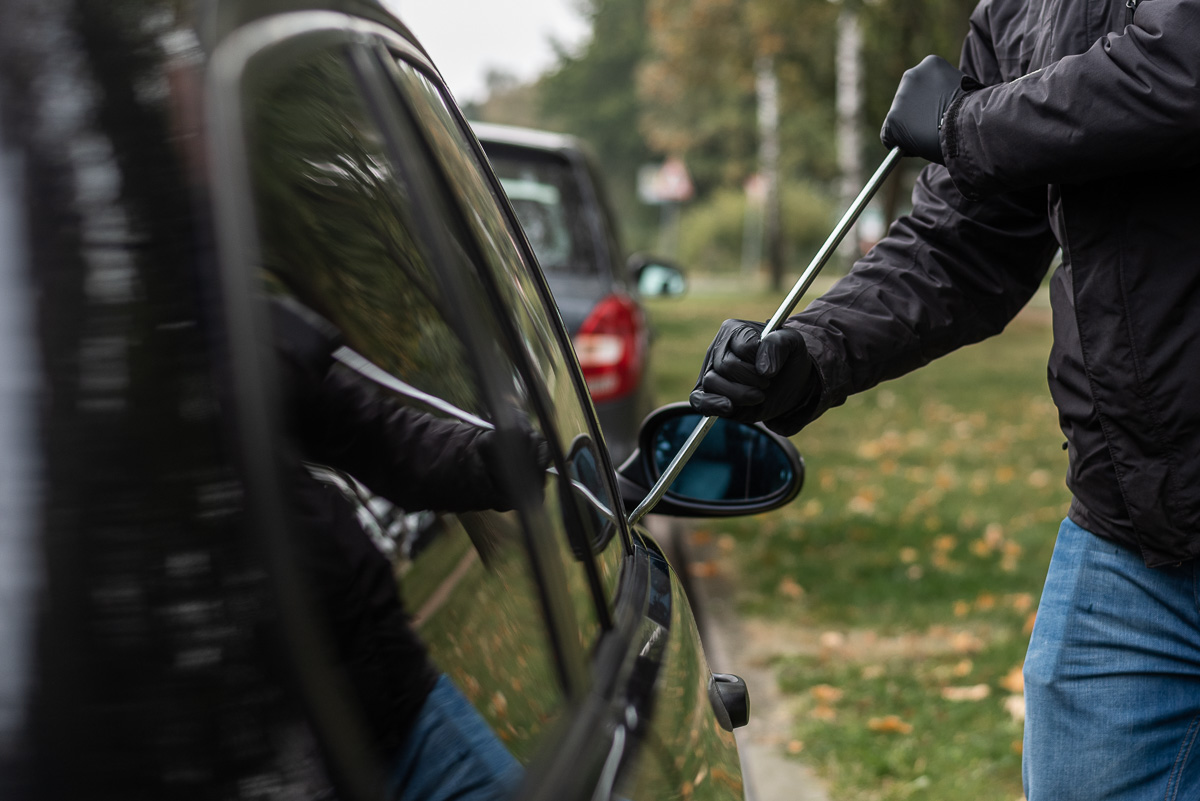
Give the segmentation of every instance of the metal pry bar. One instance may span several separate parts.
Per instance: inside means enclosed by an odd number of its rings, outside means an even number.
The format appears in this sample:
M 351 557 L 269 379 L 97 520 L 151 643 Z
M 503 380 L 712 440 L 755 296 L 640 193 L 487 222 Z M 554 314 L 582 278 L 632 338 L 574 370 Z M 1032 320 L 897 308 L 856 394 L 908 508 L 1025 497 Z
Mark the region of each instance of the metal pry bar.
M 893 148 L 860 192 L 808 266 L 798 279 L 776 312 L 766 324 L 762 333 L 763 337 L 777 329 L 792 312 L 821 270 L 825 266 L 856 221 L 903 155 L 899 148 Z M 643 500 L 629 515 L 628 522 L 632 527 L 659 502 L 716 421 L 717 417 L 705 417 L 695 428 L 680 451 L 674 458 Z

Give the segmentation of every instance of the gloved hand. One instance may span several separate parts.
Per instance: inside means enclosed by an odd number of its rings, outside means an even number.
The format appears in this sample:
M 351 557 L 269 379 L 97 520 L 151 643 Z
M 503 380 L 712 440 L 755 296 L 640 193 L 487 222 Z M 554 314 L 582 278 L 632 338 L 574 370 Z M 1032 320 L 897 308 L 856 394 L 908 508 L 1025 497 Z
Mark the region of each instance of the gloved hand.
M 887 148 L 898 147 L 907 155 L 920 157 L 939 164 L 945 164 L 940 142 L 940 130 L 946 113 L 956 99 L 967 92 L 982 88 L 982 84 L 967 76 L 941 57 L 931 55 L 904 73 L 881 130 L 881 140 Z
M 810 396 L 815 387 L 812 363 L 802 336 L 795 329 L 781 328 L 761 338 L 765 324 L 739 320 L 725 320 L 709 349 L 690 401 L 693 408 L 706 415 L 723 417 L 746 423 L 773 419 L 791 411 Z

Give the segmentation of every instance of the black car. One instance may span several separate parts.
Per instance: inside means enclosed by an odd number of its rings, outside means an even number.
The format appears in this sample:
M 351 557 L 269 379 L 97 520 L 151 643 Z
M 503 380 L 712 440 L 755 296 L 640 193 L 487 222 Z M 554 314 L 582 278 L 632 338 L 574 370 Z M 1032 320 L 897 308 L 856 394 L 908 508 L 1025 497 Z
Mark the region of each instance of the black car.
M 573 344 L 606 438 L 609 451 L 620 462 L 636 448 L 638 427 L 653 406 L 649 359 L 651 326 L 639 295 L 680 295 L 685 285 L 680 270 L 665 260 L 635 254 L 626 258 L 598 164 L 583 144 L 573 136 L 545 131 L 477 122 L 472 125 L 511 203 L 550 286 Z
M 157 0 L 11 0 L 0 5 L 0 511 L 0 791 L 2 799 L 577 799 L 742 798 L 743 786 L 731 729 L 747 718 L 745 685 L 707 668 L 686 595 L 655 541 L 627 518 L 697 421 L 684 405 L 656 411 L 641 429 L 640 449 L 615 471 L 551 295 L 483 152 L 420 46 L 382 4 Z M 693 516 L 750 513 L 786 504 L 799 490 L 802 467 L 790 445 L 760 428 L 720 424 L 655 511 Z

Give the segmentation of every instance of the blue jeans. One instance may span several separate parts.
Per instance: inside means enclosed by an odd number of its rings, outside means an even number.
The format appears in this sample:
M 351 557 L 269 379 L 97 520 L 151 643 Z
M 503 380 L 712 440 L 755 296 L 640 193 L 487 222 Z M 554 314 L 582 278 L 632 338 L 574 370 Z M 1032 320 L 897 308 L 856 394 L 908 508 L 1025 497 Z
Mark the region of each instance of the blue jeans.
M 465 699 L 447 676 L 443 674 L 424 703 L 412 730 L 392 766 L 388 799 L 409 801 L 498 801 L 512 795 L 523 777 L 523 770 L 519 762 L 509 753 L 474 707 Z
M 1023 753 L 1023 780 L 1028 801 L 1192 801 L 1200 798 L 1200 570 L 1195 561 L 1166 568 L 1147 569 L 1140 554 L 1099 538 L 1067 519 L 1061 524 L 1024 667 L 1027 712 Z

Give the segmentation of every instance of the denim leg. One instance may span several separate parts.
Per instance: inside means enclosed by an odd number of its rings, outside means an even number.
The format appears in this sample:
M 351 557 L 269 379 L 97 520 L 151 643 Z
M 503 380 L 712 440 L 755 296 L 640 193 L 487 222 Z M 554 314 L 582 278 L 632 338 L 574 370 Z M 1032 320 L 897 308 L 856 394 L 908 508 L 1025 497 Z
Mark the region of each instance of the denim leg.
M 390 777 L 389 798 L 398 801 L 498 801 L 511 795 L 523 777 L 523 770 L 471 704 L 465 699 L 446 675 L 442 675 L 427 699 L 405 744 L 393 763 Z
M 1148 569 L 1139 554 L 1096 537 L 1067 519 L 1060 528 L 1024 667 L 1027 714 L 1024 737 L 1023 778 L 1028 801 L 1179 801 L 1200 799 L 1200 577 L 1195 562 L 1168 568 Z

